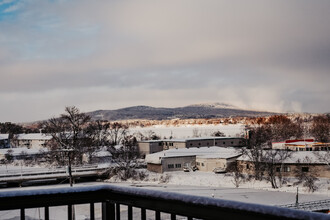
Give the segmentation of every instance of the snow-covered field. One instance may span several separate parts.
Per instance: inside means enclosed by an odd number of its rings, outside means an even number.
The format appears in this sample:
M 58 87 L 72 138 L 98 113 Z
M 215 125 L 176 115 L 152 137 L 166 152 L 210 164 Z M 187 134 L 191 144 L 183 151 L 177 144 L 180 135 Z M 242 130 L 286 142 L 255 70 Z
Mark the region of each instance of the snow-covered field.
M 200 136 L 210 136 L 213 132 L 217 131 L 221 131 L 222 132 L 228 137 L 234 137 L 238 136 L 242 134 L 244 130 L 244 125 L 242 124 L 231 124 L 227 125 L 221 124 L 217 124 L 219 125 L 186 125 L 172 126 L 158 125 L 146 127 L 139 127 L 131 128 L 129 129 L 132 134 L 137 132 L 141 132 L 142 134 L 146 134 L 150 131 L 152 131 L 162 138 L 166 137 L 167 139 L 171 136 L 174 138 L 188 138 L 193 136 L 194 129 L 196 133 L 197 130 Z

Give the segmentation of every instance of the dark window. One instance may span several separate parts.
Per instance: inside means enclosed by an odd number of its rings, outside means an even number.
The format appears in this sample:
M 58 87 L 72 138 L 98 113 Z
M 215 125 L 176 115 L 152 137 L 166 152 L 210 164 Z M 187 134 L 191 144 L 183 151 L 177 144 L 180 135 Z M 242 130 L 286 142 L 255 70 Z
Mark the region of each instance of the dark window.
M 197 144 L 200 146 L 201 144 L 202 143 Z
M 223 142 L 223 144 L 226 144 L 226 142 Z
M 301 170 L 303 172 L 309 172 L 309 167 L 302 167 Z
M 197 163 L 198 167 L 200 164 L 198 161 Z
M 280 172 L 281 168 L 280 170 L 280 167 L 276 167 L 276 172 Z
M 200 163 L 202 164 L 203 167 L 204 165 L 204 163 Z
M 284 172 L 290 172 L 291 171 L 290 167 L 284 167 Z
M 215 142 L 215 145 L 217 145 L 217 142 Z
M 246 164 L 246 169 L 250 169 L 249 164 Z
M 168 164 L 168 167 L 169 169 L 174 168 L 174 164 Z
M 194 144 L 190 143 L 190 147 L 191 146 Z
M 177 168 L 181 168 L 181 164 L 175 164 L 176 169 Z

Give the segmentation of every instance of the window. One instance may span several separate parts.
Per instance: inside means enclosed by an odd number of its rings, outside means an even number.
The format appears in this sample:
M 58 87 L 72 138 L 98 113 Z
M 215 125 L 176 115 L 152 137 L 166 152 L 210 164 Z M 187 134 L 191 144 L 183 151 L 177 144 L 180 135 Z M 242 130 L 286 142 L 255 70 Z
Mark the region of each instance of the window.
M 309 172 L 309 167 L 302 167 L 301 170 L 303 172 Z
M 202 164 L 203 167 L 204 165 L 204 163 L 200 163 Z
M 198 143 L 199 147 L 201 144 L 202 143 Z
M 233 140 L 231 143 L 232 144 L 234 144 Z
M 280 172 L 281 171 L 280 167 L 276 167 L 276 172 Z
M 197 162 L 198 167 L 200 164 L 200 162 Z
M 190 147 L 191 146 L 194 144 L 190 143 Z
M 215 142 L 215 145 L 217 145 L 217 142 Z
M 207 147 L 209 144 L 209 142 L 207 142 Z
M 226 143 L 227 142 L 223 142 L 224 146 Z
M 181 164 L 175 164 L 175 168 L 181 168 Z
M 169 169 L 174 168 L 174 164 L 168 164 L 168 167 Z
M 246 164 L 246 169 L 250 169 L 249 164 Z
M 290 172 L 291 171 L 290 167 L 284 167 L 284 172 Z

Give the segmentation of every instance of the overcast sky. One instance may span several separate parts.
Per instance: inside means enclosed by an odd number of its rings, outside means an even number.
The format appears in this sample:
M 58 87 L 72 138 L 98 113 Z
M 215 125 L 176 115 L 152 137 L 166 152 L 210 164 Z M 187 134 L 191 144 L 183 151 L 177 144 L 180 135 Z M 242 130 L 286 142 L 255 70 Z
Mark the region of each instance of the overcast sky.
M 283 112 L 288 111 L 324 113 L 330 110 L 330 0 L 275 0 L 249 0 L 213 0 L 146 1 L 76 0 L 0 0 L 0 121 L 23 122 L 44 119 L 58 115 L 64 111 L 64 107 L 75 105 L 83 111 L 89 111 L 101 109 L 114 109 L 136 105 L 148 105 L 158 107 L 175 107 L 198 103 L 223 102 L 243 108 Z

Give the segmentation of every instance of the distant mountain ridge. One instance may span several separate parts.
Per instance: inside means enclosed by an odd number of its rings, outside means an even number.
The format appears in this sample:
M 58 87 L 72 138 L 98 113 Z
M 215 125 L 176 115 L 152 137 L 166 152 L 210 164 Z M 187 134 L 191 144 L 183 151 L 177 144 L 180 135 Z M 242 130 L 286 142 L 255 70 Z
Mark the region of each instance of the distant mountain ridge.
M 206 104 L 199 104 L 191 105 L 183 107 L 171 108 L 160 107 L 160 108 L 148 106 L 135 106 L 113 110 L 99 110 L 86 113 L 94 120 L 127 120 L 136 119 L 159 120 L 165 120 L 177 118 L 182 119 L 210 118 L 240 117 L 253 117 L 274 115 L 279 113 L 260 111 L 256 111 L 240 109 L 234 106 L 222 103 L 210 103 Z

